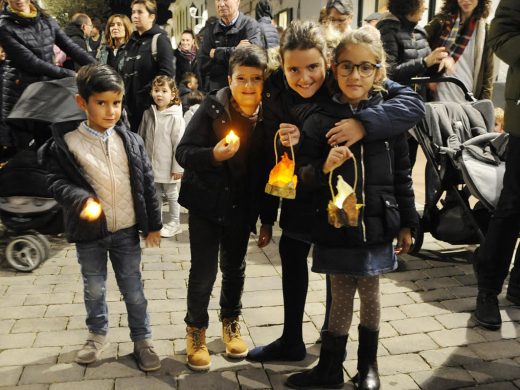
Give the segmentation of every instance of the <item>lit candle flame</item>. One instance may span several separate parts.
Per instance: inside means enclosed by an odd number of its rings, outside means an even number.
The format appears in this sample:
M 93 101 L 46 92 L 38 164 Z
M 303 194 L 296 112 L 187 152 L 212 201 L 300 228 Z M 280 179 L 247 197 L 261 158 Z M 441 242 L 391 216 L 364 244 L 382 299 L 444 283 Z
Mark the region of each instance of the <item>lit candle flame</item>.
M 94 200 L 90 199 L 89 199 L 85 205 L 85 206 L 82 213 L 86 218 L 88 220 L 92 221 L 98 219 L 101 214 L 102 209 L 100 204 Z
M 233 130 L 230 130 L 228 134 L 227 134 L 225 138 L 226 144 L 231 144 L 235 143 L 239 141 L 239 137 L 235 134 Z

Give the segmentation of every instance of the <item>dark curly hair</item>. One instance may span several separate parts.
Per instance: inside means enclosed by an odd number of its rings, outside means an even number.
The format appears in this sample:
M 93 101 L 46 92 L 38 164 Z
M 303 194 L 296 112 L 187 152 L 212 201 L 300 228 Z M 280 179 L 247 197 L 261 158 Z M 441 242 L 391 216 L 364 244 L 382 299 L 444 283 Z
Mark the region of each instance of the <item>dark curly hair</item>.
M 388 11 L 394 15 L 403 17 L 408 15 L 412 15 L 418 11 L 425 0 L 388 0 Z
M 450 16 L 459 12 L 458 0 L 444 0 L 444 2 L 439 13 L 439 15 L 446 18 Z M 491 0 L 478 0 L 478 4 L 473 12 L 473 16 L 477 18 L 486 18 L 489 16 L 491 5 Z

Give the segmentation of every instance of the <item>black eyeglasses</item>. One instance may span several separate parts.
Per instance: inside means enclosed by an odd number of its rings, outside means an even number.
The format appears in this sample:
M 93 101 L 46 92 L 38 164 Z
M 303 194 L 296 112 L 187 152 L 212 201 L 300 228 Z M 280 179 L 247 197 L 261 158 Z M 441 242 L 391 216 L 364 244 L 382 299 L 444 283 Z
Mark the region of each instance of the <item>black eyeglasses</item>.
M 357 69 L 360 76 L 363 77 L 369 77 L 373 75 L 376 70 L 381 68 L 381 64 L 375 64 L 368 62 L 364 62 L 357 64 L 355 64 L 349 61 L 345 61 L 338 63 L 336 63 L 336 67 L 339 75 L 344 77 L 349 76 L 354 72 L 354 69 Z

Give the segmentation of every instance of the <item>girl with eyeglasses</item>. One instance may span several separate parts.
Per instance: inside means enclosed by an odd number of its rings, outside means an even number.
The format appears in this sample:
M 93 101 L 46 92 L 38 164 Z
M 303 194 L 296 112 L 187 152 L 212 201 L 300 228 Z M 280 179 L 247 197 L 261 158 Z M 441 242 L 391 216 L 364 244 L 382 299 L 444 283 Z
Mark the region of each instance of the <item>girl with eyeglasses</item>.
M 327 332 L 323 332 L 319 363 L 313 369 L 289 376 L 287 385 L 292 388 L 342 387 L 343 383 L 343 363 L 349 331 L 353 315 L 354 298 L 357 290 L 360 300 L 360 315 L 357 375 L 352 379 L 357 389 L 379 389 L 380 385 L 376 360 L 381 309 L 379 286 L 379 275 L 397 269 L 397 254 L 406 253 L 410 248 L 412 241 L 411 229 L 419 224 L 415 209 L 406 136 L 390 121 L 380 124 L 390 136 L 376 140 L 365 139 L 350 146 L 343 144 L 332 147 L 327 141 L 326 133 L 340 120 L 381 106 L 388 97 L 385 82 L 385 55 L 379 32 L 371 26 L 366 26 L 348 34 L 339 44 L 334 53 L 332 68 L 335 81 L 332 101 L 304 122 L 297 164 L 303 188 L 313 193 L 313 211 L 311 236 L 314 244 L 312 271 L 329 275 L 331 285 L 332 299 Z M 340 176 L 353 187 L 359 214 L 353 221 L 333 224 L 328 205 L 336 191 L 335 186 Z M 415 121 L 414 115 L 403 112 L 404 120 Z M 398 242 L 394 248 L 393 241 L 396 237 Z M 416 104 L 420 104 L 420 98 L 416 96 Z M 344 208 L 344 202 L 337 207 Z
M 327 85 L 332 77 L 328 68 L 327 45 L 323 31 L 317 24 L 309 21 L 293 21 L 282 36 L 280 50 L 281 65 L 266 81 L 263 94 L 263 125 L 268 138 L 267 145 L 272 145 L 276 132 L 280 133 L 280 156 L 285 151 L 290 155 L 289 145 L 295 145 L 296 164 L 299 160 L 298 146 L 300 131 L 311 114 L 331 104 L 332 99 Z M 283 335 L 269 344 L 256 347 L 249 352 L 248 359 L 255 361 L 296 361 L 305 359 L 306 351 L 302 333 L 302 325 L 309 278 L 307 260 L 311 246 L 311 229 L 314 211 L 312 194 L 297 187 L 296 199 L 282 199 L 279 224 L 282 229 L 282 234 L 278 242 L 281 261 L 284 311 Z M 340 117 L 324 136 L 323 141 L 332 146 L 345 143 L 349 146 L 364 138 L 371 140 L 390 137 L 395 132 L 406 132 L 424 115 L 424 105 L 411 89 L 390 81 L 386 85 L 389 99 L 381 105 L 373 106 L 352 115 Z M 265 247 L 271 239 L 272 225 L 276 219 L 280 198 L 265 194 L 260 217 L 262 223 L 258 240 L 258 247 Z M 265 154 L 269 170 L 274 164 L 274 152 Z M 381 124 L 390 122 L 395 125 L 391 128 L 386 128 Z M 325 323 L 329 316 L 325 313 Z

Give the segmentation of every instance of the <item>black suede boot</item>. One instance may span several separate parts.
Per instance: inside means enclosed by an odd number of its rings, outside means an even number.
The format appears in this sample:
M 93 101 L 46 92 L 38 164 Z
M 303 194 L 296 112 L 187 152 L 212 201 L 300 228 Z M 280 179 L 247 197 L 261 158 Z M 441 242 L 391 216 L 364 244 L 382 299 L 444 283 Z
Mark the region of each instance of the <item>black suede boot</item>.
M 352 380 L 358 390 L 376 390 L 380 389 L 380 381 L 378 372 L 377 359 L 378 339 L 379 331 L 374 331 L 362 326 L 358 326 L 359 335 L 358 358 L 358 365 L 357 363 L 358 373 Z
M 476 307 L 474 315 L 477 324 L 487 329 L 494 330 L 500 329 L 502 322 L 496 293 L 482 290 L 479 290 L 476 301 Z
M 334 336 L 327 332 L 322 332 L 322 341 L 319 360 L 318 364 L 310 370 L 304 372 L 291 375 L 287 380 L 286 385 L 291 388 L 298 389 L 325 388 L 341 388 L 344 384 L 343 367 L 343 363 L 348 335 L 346 336 Z

